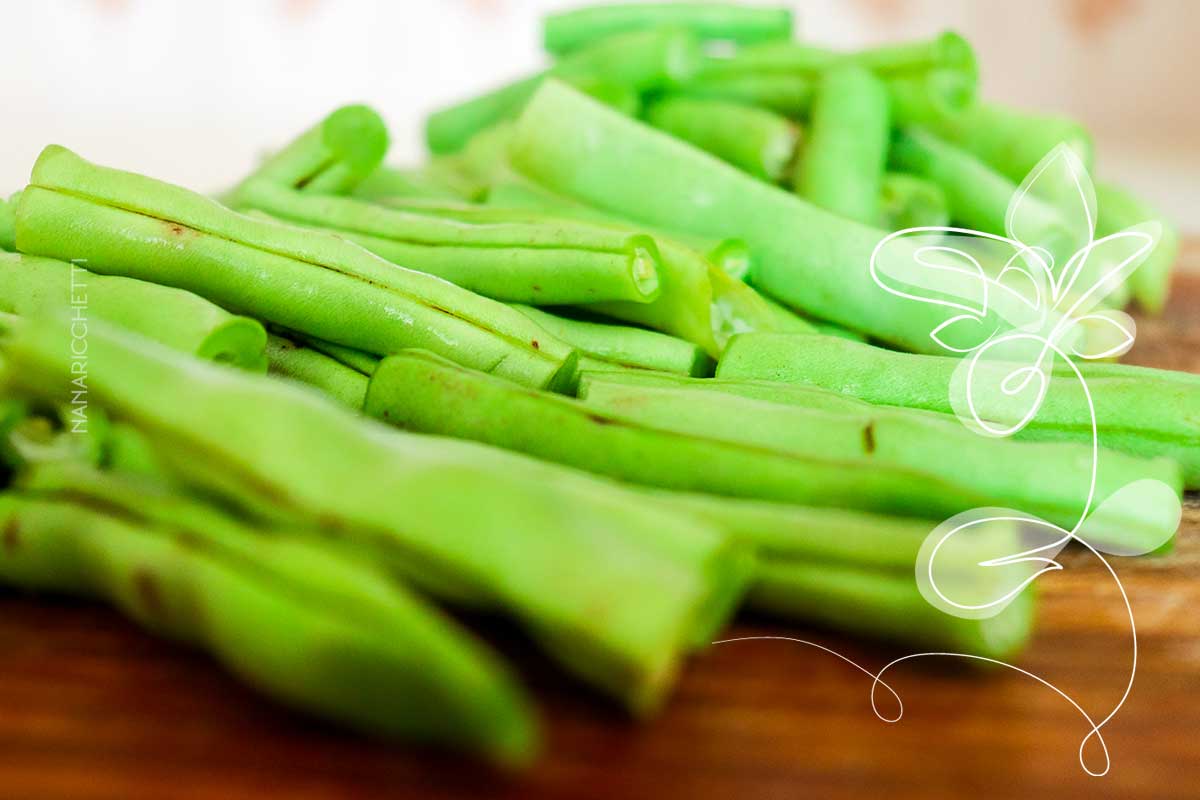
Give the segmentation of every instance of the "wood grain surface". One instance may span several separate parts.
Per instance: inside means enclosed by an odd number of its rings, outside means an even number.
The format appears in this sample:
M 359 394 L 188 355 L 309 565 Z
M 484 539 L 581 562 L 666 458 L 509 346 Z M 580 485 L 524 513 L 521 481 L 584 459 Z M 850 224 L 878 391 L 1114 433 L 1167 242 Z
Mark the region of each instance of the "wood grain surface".
M 870 705 L 870 678 L 825 652 L 789 642 L 763 641 L 719 645 L 691 662 L 667 711 L 652 724 L 639 727 L 553 670 L 510 630 L 489 634 L 521 667 L 543 708 L 547 739 L 544 758 L 525 776 L 498 774 L 447 755 L 373 742 L 280 710 L 233 681 L 203 656 L 154 640 L 103 607 L 0 592 L 0 797 L 4 800 L 281 797 L 292 798 L 731 798 L 758 800 L 781 798 L 1200 798 L 1200 504 L 1192 497 L 1174 554 L 1160 559 L 1114 559 L 1136 615 L 1140 649 L 1136 683 L 1124 707 L 1104 730 L 1113 765 L 1106 778 L 1087 777 L 1077 762 L 1077 749 L 1089 729 L 1078 712 L 1056 693 L 1013 671 L 978 672 L 954 663 L 920 660 L 895 669 L 889 679 L 904 701 L 904 718 L 892 725 L 875 718 Z M 1085 553 L 1069 553 L 1064 571 L 1043 577 L 1037 637 L 1019 664 L 1068 691 L 1089 713 L 1102 718 L 1121 696 L 1130 672 L 1131 641 L 1117 586 Z M 1172 305 L 1162 319 L 1141 320 L 1132 362 L 1200 372 L 1200 273 L 1179 275 Z M 810 639 L 875 669 L 904 651 L 763 620 L 741 619 L 728 636 L 781 635 Z M 1200 250 L 1193 246 L 1183 258 L 1196 263 Z

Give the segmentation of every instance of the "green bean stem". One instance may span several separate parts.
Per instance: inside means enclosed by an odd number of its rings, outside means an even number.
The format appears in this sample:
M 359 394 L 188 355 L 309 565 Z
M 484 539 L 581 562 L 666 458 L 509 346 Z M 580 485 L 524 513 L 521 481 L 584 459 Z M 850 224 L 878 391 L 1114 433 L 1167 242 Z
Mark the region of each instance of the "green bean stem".
M 963 428 L 953 432 L 918 415 L 832 413 L 714 393 L 642 388 L 611 408 L 548 394 L 535 394 L 479 373 L 471 373 L 431 354 L 409 353 L 385 359 L 371 380 L 365 412 L 412 430 L 479 440 L 637 483 L 669 488 L 814 505 L 837 506 L 887 513 L 947 517 L 976 507 L 1013 506 L 1066 526 L 1075 524 L 1087 497 L 1088 475 L 1077 466 L 1090 460 L 1090 447 L 1069 443 L 1022 443 L 981 437 Z M 1104 497 L 1133 480 L 1155 477 L 1178 490 L 1178 468 L 1168 460 L 1148 461 L 1111 452 L 1100 477 L 1099 496 Z M 1104 519 L 1104 535 L 1121 544 L 1140 544 L 1146 527 L 1139 511 L 1123 508 Z
M 575 52 L 544 72 L 507 85 L 481 96 L 431 114 L 426 123 L 426 140 L 431 152 L 438 155 L 457 152 L 476 134 L 502 121 L 516 117 L 547 77 L 553 76 L 574 83 L 583 83 L 578 87 L 586 91 L 598 85 L 617 84 L 639 91 L 674 86 L 696 72 L 701 59 L 698 41 L 686 31 L 675 28 L 636 31 L 612 37 Z M 600 100 L 607 98 L 609 92 L 603 91 Z
M 652 125 L 704 150 L 758 178 L 771 182 L 779 182 L 793 158 L 799 138 L 799 129 L 793 122 L 773 112 L 737 103 L 681 97 L 668 97 L 653 104 L 646 112 L 646 118 Z
M 649 713 L 662 702 L 686 650 L 710 639 L 737 600 L 748 576 L 739 549 L 716 531 L 639 501 L 625 490 L 569 470 L 470 443 L 402 434 L 366 421 L 327 398 L 291 383 L 213 367 L 96 323 L 89 335 L 89 388 L 93 402 L 143 430 L 168 469 L 181 480 L 277 524 L 316 524 L 434 594 L 489 605 L 514 615 L 549 652 L 577 674 L 624 701 L 634 712 Z M 58 396 L 69 387 L 69 334 L 58 319 L 26 320 L 1 341 L 4 367 L 0 386 L 11 392 Z
M 543 22 L 543 44 L 548 52 L 559 55 L 567 54 L 617 34 L 666 26 L 685 28 L 701 38 L 723 40 L 746 44 L 788 38 L 793 30 L 793 17 L 790 8 L 751 7 L 729 3 L 701 2 L 682 3 L 614 4 L 576 8 L 547 15 Z
M 793 177 L 793 184 L 797 192 L 816 205 L 845 217 L 871 225 L 881 223 L 880 196 L 890 132 L 888 100 L 884 84 L 869 71 L 861 67 L 849 66 L 831 69 L 821 76 L 815 96 L 811 122 Z
M 0 581 L 23 588 L 104 597 L 149 630 L 207 649 L 234 674 L 282 702 L 378 734 L 439 743 L 476 751 L 507 764 L 527 763 L 535 750 L 536 732 L 527 700 L 496 658 L 396 584 L 363 563 L 341 558 L 323 548 L 253 530 L 206 509 L 197 526 L 185 515 L 155 525 L 131 509 L 96 509 L 94 497 L 86 506 L 61 498 L 0 493 L 0 515 L 12 545 L 0 551 Z
M 905 354 L 829 337 L 752 335 L 735 338 L 718 366 L 717 375 L 721 379 L 795 382 L 849 395 L 874 404 L 903 407 L 952 414 L 950 387 L 958 358 Z M 1180 463 L 1187 488 L 1200 488 L 1200 416 L 1200 378 L 1188 374 L 1111 364 L 1080 365 L 1094 408 L 1100 446 L 1142 457 L 1168 457 Z M 1092 423 L 1087 400 L 1069 367 L 1056 368 L 1037 415 L 1015 435 L 1017 440 L 1091 443 Z M 1007 420 L 1012 418 L 1015 404 L 1024 400 L 997 393 L 975 398 L 977 410 L 984 419 Z
M 241 310 L 256 318 L 340 344 L 380 355 L 418 345 L 533 386 L 573 385 L 576 354 L 515 311 L 442 280 L 389 263 L 340 238 L 246 217 L 192 192 L 131 173 L 95 166 L 62 148 L 51 146 L 40 156 L 18 209 L 18 243 L 25 252 L 65 259 L 86 259 L 89 270 L 132 277 L 192 291 L 226 308 Z
M 57 312 L 69 307 L 77 307 L 84 326 L 89 318 L 104 319 L 182 351 L 204 358 L 253 369 L 265 368 L 264 351 L 267 338 L 265 330 L 257 321 L 230 313 L 202 298 L 186 291 L 130 278 L 94 274 L 75 264 L 27 255 L 0 254 L 0 311 L 26 316 Z

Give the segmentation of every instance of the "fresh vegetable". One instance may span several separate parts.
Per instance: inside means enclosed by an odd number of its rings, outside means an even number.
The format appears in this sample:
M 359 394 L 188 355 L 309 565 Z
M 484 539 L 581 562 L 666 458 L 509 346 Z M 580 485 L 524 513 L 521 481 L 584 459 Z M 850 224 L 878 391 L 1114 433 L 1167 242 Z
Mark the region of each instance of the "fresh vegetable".
M 704 2 L 674 2 L 670 3 L 631 3 L 588 6 L 550 14 L 543 20 L 543 41 L 546 51 L 557 54 L 565 54 L 617 34 L 666 26 L 685 28 L 701 38 L 750 43 L 787 38 L 793 30 L 793 17 L 790 9 L 739 5 L 734 3 Z
M 381 355 L 410 346 L 422 346 L 533 386 L 570 386 L 574 380 L 575 353 L 511 309 L 436 278 L 393 265 L 340 238 L 245 217 L 182 188 L 133 174 L 90 164 L 66 149 L 50 146 L 40 156 L 18 208 L 17 239 L 22 252 L 70 260 L 85 259 L 91 271 L 132 277 L 189 290 L 220 305 L 290 329 Z
M 756 177 L 774 183 L 782 178 L 794 157 L 799 138 L 799 129 L 793 122 L 773 112 L 727 101 L 698 99 L 683 97 L 669 97 L 654 104 L 645 112 L 646 119 L 651 125 L 705 150 Z
M 816 205 L 845 217 L 871 225 L 879 225 L 881 221 L 880 199 L 888 146 L 890 120 L 887 94 L 883 83 L 868 70 L 854 65 L 831 69 L 823 74 L 818 85 L 805 144 L 796 165 L 793 183 L 797 192 Z

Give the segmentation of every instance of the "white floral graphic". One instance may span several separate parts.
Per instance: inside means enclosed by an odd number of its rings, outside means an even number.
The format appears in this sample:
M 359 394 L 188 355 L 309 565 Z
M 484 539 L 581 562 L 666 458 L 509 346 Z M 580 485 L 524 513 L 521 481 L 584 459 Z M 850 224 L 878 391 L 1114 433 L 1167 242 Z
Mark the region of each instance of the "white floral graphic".
M 1085 399 L 1091 423 L 1091 455 L 1086 494 L 1078 498 L 1078 520 L 1069 530 L 1018 509 L 988 507 L 969 510 L 943 522 L 930 532 L 916 560 L 916 582 L 927 602 L 947 614 L 976 620 L 996 616 L 1042 575 L 1064 569 L 1055 557 L 1073 540 L 1097 558 L 1120 590 L 1131 633 L 1131 664 L 1123 693 L 1110 710 L 1097 720 L 1068 693 L 1042 677 L 1007 662 L 968 653 L 924 652 L 899 657 L 874 672 L 821 644 L 791 637 L 745 637 L 716 643 L 775 638 L 813 647 L 842 659 L 871 678 L 871 708 L 881 721 L 898 722 L 904 711 L 898 693 L 882 679 L 894 666 L 920 658 L 944 657 L 983 661 L 1013 670 L 1055 692 L 1080 714 L 1088 727 L 1078 749 L 1079 765 L 1091 776 L 1107 775 L 1112 762 L 1102 732 L 1130 696 L 1136 674 L 1138 651 L 1135 619 L 1124 588 L 1106 555 L 1137 555 L 1154 551 L 1174 535 L 1183 511 L 1174 489 L 1158 481 L 1143 478 L 1118 488 L 1097 504 L 1097 477 L 1103 466 L 1095 409 L 1081 363 L 1113 358 L 1127 352 L 1135 338 L 1135 322 L 1122 311 L 1102 305 L 1155 249 L 1162 226 L 1151 220 L 1096 240 L 1096 200 L 1091 178 L 1073 150 L 1064 143 L 1049 153 L 1028 175 L 1008 205 L 1005 236 L 952 227 L 922 227 L 898 231 L 881 240 L 872 254 L 869 271 L 880 288 L 903 299 L 947 308 L 951 314 L 928 335 L 946 353 L 959 359 L 946 392 L 960 422 L 982 436 L 1007 437 L 1018 433 L 1036 417 L 1052 387 L 1073 386 Z M 889 717 L 879 709 L 880 687 L 892 696 L 898 711 Z M 1097 766 L 1089 765 L 1088 744 L 1099 749 Z

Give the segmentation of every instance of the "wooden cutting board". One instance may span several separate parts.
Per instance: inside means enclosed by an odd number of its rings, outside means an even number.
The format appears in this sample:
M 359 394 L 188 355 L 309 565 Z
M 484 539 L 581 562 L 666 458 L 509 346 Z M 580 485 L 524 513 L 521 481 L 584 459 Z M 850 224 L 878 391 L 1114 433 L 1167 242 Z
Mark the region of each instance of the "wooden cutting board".
M 447 755 L 372 742 L 275 708 L 226 676 L 204 657 L 153 639 L 101 606 L 0 593 L 0 796 L 3 800 L 278 797 L 293 798 L 666 798 L 886 798 L 1200 797 L 1200 502 L 1190 497 L 1175 553 L 1165 558 L 1114 561 L 1137 616 L 1138 673 L 1128 700 L 1104 731 L 1112 762 L 1107 777 L 1091 778 L 1080 769 L 1076 751 L 1089 729 L 1080 713 L 1053 691 L 1016 672 L 979 673 L 955 663 L 921 660 L 899 667 L 887 679 L 904 700 L 904 717 L 893 725 L 878 720 L 870 708 L 870 678 L 827 653 L 783 640 L 720 645 L 691 662 L 666 713 L 652 724 L 639 727 L 561 676 L 510 630 L 495 633 L 496 644 L 517 661 L 543 705 L 547 740 L 543 759 L 523 777 L 498 774 Z M 1128 623 L 1116 584 L 1083 552 L 1066 556 L 1066 570 L 1043 578 L 1038 634 L 1019 664 L 1059 686 L 1095 718 L 1103 718 L 1124 693 L 1132 658 Z M 1200 372 L 1200 276 L 1199 272 L 1178 276 L 1171 307 L 1160 319 L 1141 320 L 1132 362 Z M 764 620 L 744 619 L 728 636 L 778 635 L 808 638 L 875 670 L 905 651 Z M 1200 249 L 1195 242 L 1183 259 L 1200 264 Z M 1093 747 L 1089 764 L 1102 763 Z

